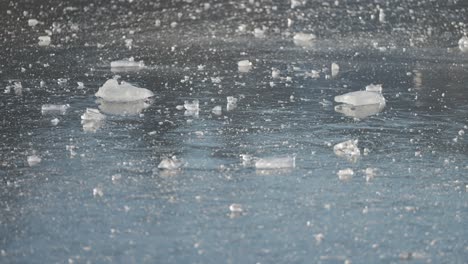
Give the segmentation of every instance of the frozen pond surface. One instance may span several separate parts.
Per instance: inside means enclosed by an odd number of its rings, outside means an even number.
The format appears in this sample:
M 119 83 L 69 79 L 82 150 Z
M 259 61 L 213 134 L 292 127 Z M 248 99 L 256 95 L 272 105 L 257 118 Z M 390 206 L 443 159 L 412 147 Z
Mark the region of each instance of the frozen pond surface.
M 105 5 L 95 1 L 4 1 L 0 3 L 0 35 L 3 41 L 0 57 L 0 263 L 393 263 L 408 261 L 419 263 L 466 263 L 468 259 L 468 140 L 468 52 L 457 44 L 466 29 L 468 6 L 464 1 L 345 1 L 153 1 L 114 1 Z M 150 99 L 133 102 L 109 102 L 96 99 L 95 94 L 105 82 L 117 76 L 134 86 L 148 89 L 156 95 Z M 339 107 L 333 97 L 350 92 L 364 91 L 369 84 L 381 84 L 385 104 Z M 80 121 L 87 108 L 98 109 L 106 118 Z M 333 150 L 336 144 L 347 141 L 351 152 Z M 164 159 L 167 165 L 181 168 L 170 170 L 157 168 Z

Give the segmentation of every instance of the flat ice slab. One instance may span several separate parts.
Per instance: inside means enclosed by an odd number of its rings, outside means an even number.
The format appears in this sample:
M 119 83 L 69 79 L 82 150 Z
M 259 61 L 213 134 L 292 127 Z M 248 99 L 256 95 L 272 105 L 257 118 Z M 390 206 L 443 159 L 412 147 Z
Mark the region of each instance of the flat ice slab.
M 109 80 L 105 82 L 103 86 L 99 88 L 98 92 L 94 95 L 101 98 L 106 101 L 113 102 L 127 102 L 147 99 L 148 98 L 154 96 L 154 93 L 147 89 L 143 88 L 139 88 L 123 81 L 119 84 L 117 80 L 113 79 L 109 79 Z
M 354 92 L 350 92 L 342 95 L 336 96 L 334 97 L 335 102 L 338 102 L 347 104 L 355 106 L 367 105 L 376 104 L 385 105 L 385 99 L 381 93 L 372 91 L 356 91 Z

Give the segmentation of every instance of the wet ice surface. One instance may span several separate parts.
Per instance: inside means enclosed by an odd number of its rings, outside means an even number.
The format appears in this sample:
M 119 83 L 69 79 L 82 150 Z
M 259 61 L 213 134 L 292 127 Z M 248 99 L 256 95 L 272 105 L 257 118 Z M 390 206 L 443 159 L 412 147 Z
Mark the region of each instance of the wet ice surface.
M 74 4 L 43 3 L 43 8 L 26 3 L 0 4 L 3 42 L 0 70 L 0 113 L 0 263 L 36 262 L 41 263 L 69 262 L 178 263 L 350 263 L 389 263 L 411 260 L 424 263 L 465 263 L 468 257 L 467 142 L 465 132 L 468 128 L 468 55 L 461 47 L 467 6 L 461 0 L 440 4 L 429 1 L 393 1 L 396 7 L 365 1 L 338 1 L 304 2 L 243 1 L 228 3 L 190 1 L 159 4 L 130 1 L 104 6 L 82 2 Z M 98 101 L 94 93 L 117 73 L 124 82 L 153 91 L 152 101 L 116 102 Z M 336 110 L 335 96 L 362 90 L 371 83 L 382 84 L 385 108 L 349 108 Z M 359 159 L 347 159 L 334 153 L 335 144 L 358 139 Z M 124 67 L 116 72 L 110 63 L 132 57 L 145 63 L 145 67 Z M 268 166 L 243 166 L 245 155 L 269 161 Z M 276 169 L 272 161 L 280 163 L 295 156 L 294 165 Z M 67 106 L 65 110 L 42 112 L 43 105 Z M 293 37 L 302 32 L 316 38 L 301 37 L 298 44 Z M 249 70 L 240 69 L 240 61 L 248 61 Z M 164 160 L 170 169 L 157 168 Z M 38 44 L 39 37 L 48 35 L 47 39 Z

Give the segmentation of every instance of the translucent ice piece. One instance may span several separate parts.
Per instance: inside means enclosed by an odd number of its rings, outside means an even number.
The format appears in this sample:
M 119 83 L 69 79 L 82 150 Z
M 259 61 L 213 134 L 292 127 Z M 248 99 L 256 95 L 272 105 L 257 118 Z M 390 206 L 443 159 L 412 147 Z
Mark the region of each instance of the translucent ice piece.
M 32 155 L 27 157 L 27 161 L 29 166 L 34 166 L 40 163 L 41 162 L 41 158 L 39 156 L 35 155 Z
M 347 104 L 341 104 L 334 107 L 335 111 L 344 114 L 344 115 L 358 119 L 363 119 L 370 116 L 377 114 L 383 110 L 385 105 L 381 104 L 375 104 L 365 105 L 355 106 Z
M 293 38 L 293 41 L 295 45 L 300 46 L 305 48 L 309 47 L 313 47 L 315 44 L 314 40 L 315 42 L 316 37 L 314 34 L 302 33 L 296 33 Z
M 338 102 L 347 104 L 355 106 L 365 105 L 378 104 L 385 105 L 385 99 L 381 93 L 368 91 L 354 91 L 356 92 L 352 92 L 337 96 L 335 96 L 335 102 Z
M 110 102 L 103 100 L 98 100 L 99 106 L 99 108 L 103 113 L 113 115 L 119 115 L 123 116 L 130 115 L 136 115 L 141 113 L 142 111 L 150 106 L 152 102 L 151 101 L 153 100 L 142 100 L 127 102 Z
M 133 57 L 129 57 L 131 58 L 121 60 L 113 61 L 111 63 L 111 70 L 113 71 L 118 70 L 116 71 L 132 70 L 137 70 L 145 67 L 144 61 L 135 61 Z
M 113 79 L 109 79 L 109 80 L 105 82 L 103 86 L 99 88 L 98 92 L 94 95 L 101 98 L 106 101 L 113 102 L 125 102 L 141 100 L 154 96 L 154 93 L 147 89 L 143 88 L 139 88 L 123 81 L 119 84 L 117 80 Z
M 189 100 L 184 101 L 184 108 L 188 111 L 199 111 L 199 100 L 197 99 L 193 100 L 192 102 L 188 101 Z
M 103 120 L 107 117 L 106 116 L 100 113 L 98 109 L 91 108 L 87 108 L 86 111 L 81 117 L 82 120 Z
M 180 160 L 175 156 L 173 156 L 169 158 L 163 158 L 159 164 L 157 168 L 161 169 L 173 170 L 181 168 L 186 164 L 181 160 Z
M 468 36 L 463 36 L 458 42 L 459 47 L 462 52 L 468 52 Z
M 38 37 L 39 43 L 38 42 L 39 46 L 46 46 L 50 45 L 51 41 L 51 40 L 50 36 L 40 36 Z
M 44 104 L 41 108 L 41 112 L 43 115 L 52 114 L 56 114 L 65 115 L 65 114 L 67 110 L 70 106 L 69 104 L 61 105 L 48 104 Z
M 381 93 L 383 88 L 382 89 L 382 84 L 370 84 L 365 87 L 366 89 L 366 91 L 374 92 L 378 92 Z
M 255 168 L 260 169 L 275 169 L 290 168 L 294 168 L 295 166 L 295 156 L 291 157 L 287 156 L 289 157 L 278 157 L 260 158 L 255 161 Z

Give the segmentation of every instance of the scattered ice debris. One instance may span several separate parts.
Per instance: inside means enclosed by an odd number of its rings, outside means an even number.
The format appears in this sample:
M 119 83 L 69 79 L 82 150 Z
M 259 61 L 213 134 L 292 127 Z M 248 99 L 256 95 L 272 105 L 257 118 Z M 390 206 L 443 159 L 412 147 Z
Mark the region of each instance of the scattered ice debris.
M 235 213 L 242 213 L 244 210 L 241 204 L 238 204 L 234 203 L 229 206 L 229 208 L 230 212 Z
M 121 70 L 135 70 L 140 69 L 145 67 L 144 61 L 135 61 L 134 57 L 129 57 L 131 58 L 121 60 L 113 61 L 111 63 L 111 69 L 112 71 L 116 70 L 120 71 Z
M 366 91 L 373 92 L 375 92 L 382 93 L 383 87 L 382 89 L 382 84 L 370 84 L 365 87 Z
M 339 73 L 340 68 L 338 64 L 336 63 L 332 63 L 331 66 L 331 75 L 332 77 L 336 77 Z
M 335 97 L 335 102 L 337 102 L 347 104 L 354 106 L 369 105 L 376 104 L 385 105 L 385 99 L 382 94 L 378 92 L 368 91 L 357 91 L 353 92 L 350 92 L 342 95 L 336 96 Z
M 222 114 L 222 107 L 220 106 L 216 106 L 212 109 L 212 113 L 219 116 L 220 115 Z
M 358 147 L 358 140 L 349 140 L 336 144 L 333 148 L 334 152 L 337 156 L 344 157 L 351 161 L 356 161 L 360 156 L 361 155 L 360 150 Z
M 82 121 L 81 121 L 83 128 L 84 131 L 89 132 L 95 132 L 102 126 L 104 119 L 105 121 L 106 116 L 100 113 L 98 109 L 88 108 L 87 108 L 85 113 L 81 116 Z
M 289 157 L 291 156 L 286 156 L 288 157 L 278 157 L 260 158 L 255 161 L 255 168 L 260 169 L 274 169 L 291 168 L 295 168 L 295 156 Z
M 212 83 L 216 84 L 221 83 L 222 79 L 221 77 L 212 77 L 210 78 L 212 82 Z
M 231 111 L 235 109 L 237 107 L 237 103 L 238 99 L 232 96 L 228 96 L 227 99 L 227 111 Z
M 468 52 L 468 36 L 463 36 L 458 42 L 459 48 L 462 52 Z
M 335 111 L 344 114 L 344 115 L 358 119 L 363 119 L 365 118 L 379 113 L 384 109 L 385 105 L 379 104 L 375 104 L 365 105 L 355 106 L 348 104 L 341 104 L 334 107 Z
M 115 115 L 127 116 L 132 115 L 136 115 L 140 114 L 143 110 L 147 108 L 152 104 L 153 100 L 140 100 L 128 102 L 110 102 L 103 100 L 97 100 L 99 106 L 99 110 L 106 114 Z
M 143 88 L 139 88 L 123 81 L 119 84 L 116 79 L 109 79 L 101 86 L 96 94 L 95 93 L 96 97 L 99 97 L 106 101 L 115 102 L 125 102 L 143 100 L 148 98 L 154 96 L 154 93 L 147 89 Z
M 337 174 L 340 180 L 348 180 L 354 175 L 354 171 L 350 168 L 346 168 L 348 169 L 343 169 L 338 171 Z
M 252 67 L 252 63 L 248 60 L 243 60 L 238 62 L 238 70 L 239 72 L 243 72 L 245 73 L 250 71 Z
M 41 46 L 49 46 L 51 42 L 51 37 L 46 35 L 47 36 L 39 36 L 38 38 L 39 42 L 38 45 Z
M 55 118 L 51 120 L 51 124 L 54 126 L 57 126 L 60 121 L 58 118 Z
M 36 19 L 29 19 L 28 22 L 28 26 L 33 27 L 34 27 L 39 24 L 39 21 Z
M 104 195 L 103 189 L 100 187 L 97 187 L 93 188 L 93 196 L 96 197 L 103 197 Z
M 65 115 L 68 108 L 70 108 L 70 104 L 60 105 L 49 104 L 45 104 L 41 106 L 41 113 L 44 115 L 52 114 L 56 114 Z
M 316 40 L 316 36 L 315 35 L 310 33 L 306 33 L 300 32 L 301 33 L 296 33 L 293 37 L 293 41 L 295 45 L 303 47 L 310 47 L 314 46 L 314 41 Z
M 32 155 L 27 157 L 27 161 L 29 166 L 34 166 L 40 163 L 41 162 L 41 158 L 39 156 L 35 155 Z
M 175 156 L 171 156 L 173 157 L 167 158 L 167 157 L 162 159 L 158 166 L 159 169 L 172 170 L 174 170 L 182 168 L 185 164 L 182 160 L 179 159 Z

